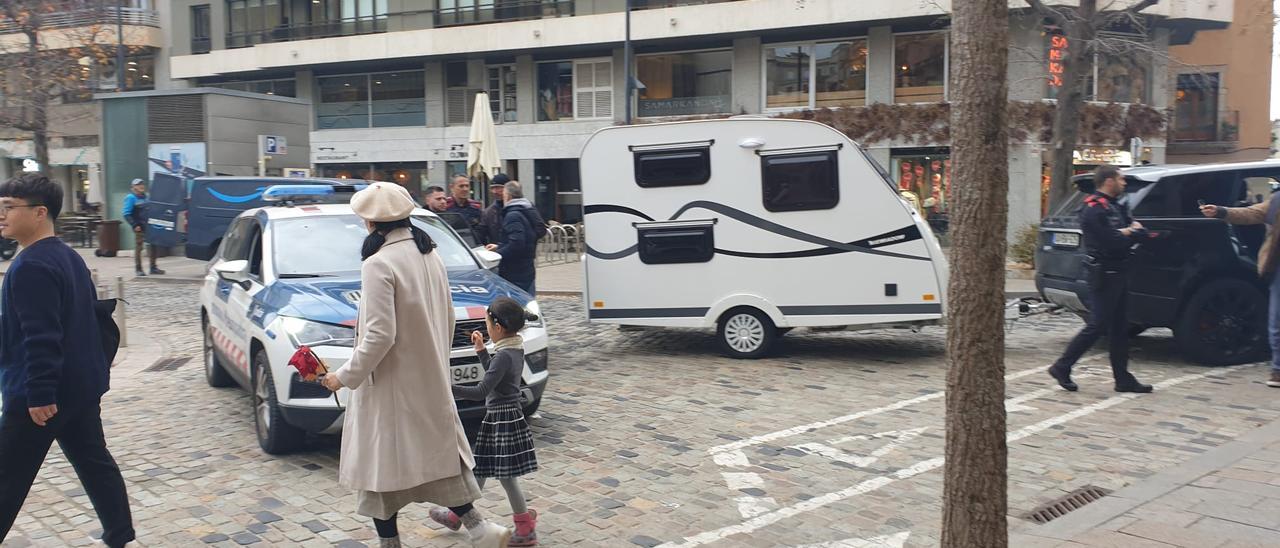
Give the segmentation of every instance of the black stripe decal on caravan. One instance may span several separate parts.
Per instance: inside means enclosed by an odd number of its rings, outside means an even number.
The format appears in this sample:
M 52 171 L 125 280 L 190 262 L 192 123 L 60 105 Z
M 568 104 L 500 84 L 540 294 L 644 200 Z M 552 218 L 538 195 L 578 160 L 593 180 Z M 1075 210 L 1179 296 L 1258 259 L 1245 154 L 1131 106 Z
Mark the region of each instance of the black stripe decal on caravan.
M 942 308 L 941 304 L 917 304 L 834 305 L 800 306 L 787 306 L 779 307 L 781 314 L 789 316 L 848 315 L 928 314 L 941 314 Z M 710 308 L 634 308 L 632 309 L 599 309 L 589 310 L 589 318 L 594 319 L 674 318 L 704 317 Z
M 719 203 L 704 201 L 694 201 L 680 208 L 669 220 L 677 220 L 690 209 L 703 209 L 724 215 L 759 229 L 785 237 L 825 246 L 819 248 L 789 252 L 770 253 L 715 249 L 716 253 L 730 256 L 773 259 L 811 257 L 853 252 L 913 260 L 931 261 L 930 258 L 878 250 L 875 248 L 895 245 L 923 238 L 917 226 L 913 225 L 879 235 L 847 243 L 832 240 L 793 229 Z M 655 221 L 644 213 L 625 206 L 606 204 L 584 206 L 584 215 L 610 212 L 627 214 L 650 221 Z M 591 257 L 607 260 L 621 259 L 638 252 L 638 245 L 614 252 L 602 252 L 588 245 L 585 250 Z

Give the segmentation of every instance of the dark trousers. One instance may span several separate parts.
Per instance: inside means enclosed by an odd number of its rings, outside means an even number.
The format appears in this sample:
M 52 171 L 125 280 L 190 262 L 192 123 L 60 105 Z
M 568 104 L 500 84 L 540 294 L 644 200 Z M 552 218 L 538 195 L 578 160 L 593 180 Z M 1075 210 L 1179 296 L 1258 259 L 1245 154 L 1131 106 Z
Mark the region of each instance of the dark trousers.
M 8 535 L 53 442 L 57 441 L 67 459 L 72 465 L 101 522 L 103 529 L 103 542 L 110 547 L 121 547 L 135 539 L 128 499 L 123 478 L 114 459 L 107 449 L 100 414 L 100 404 L 94 402 L 81 407 L 66 409 L 59 407 L 59 412 L 43 427 L 36 425 L 24 408 L 6 412 L 0 416 L 0 543 Z
M 151 267 L 155 268 L 157 264 L 157 259 L 155 246 L 146 244 L 146 236 L 145 231 L 135 231 L 135 249 L 134 253 L 135 263 L 135 269 L 139 271 L 143 270 L 142 256 L 145 247 L 147 249 Z
M 1115 383 L 1120 386 L 1130 386 L 1138 381 L 1128 372 L 1129 326 L 1127 319 L 1127 273 L 1121 269 L 1110 269 L 1098 266 L 1089 268 L 1089 314 L 1086 320 L 1086 326 L 1071 341 L 1062 355 L 1054 365 L 1058 370 L 1069 373 L 1076 362 L 1104 335 L 1108 337 L 1110 360 Z

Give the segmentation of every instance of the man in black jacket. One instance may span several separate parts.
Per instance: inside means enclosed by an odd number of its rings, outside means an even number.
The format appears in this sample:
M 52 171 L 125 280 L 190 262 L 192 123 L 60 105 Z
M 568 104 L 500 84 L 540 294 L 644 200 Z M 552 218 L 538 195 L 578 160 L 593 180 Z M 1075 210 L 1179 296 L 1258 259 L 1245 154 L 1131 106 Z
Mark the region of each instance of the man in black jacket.
M 1150 393 L 1153 387 L 1141 383 L 1128 371 L 1127 270 L 1132 245 L 1139 238 L 1149 237 L 1143 225 L 1131 219 L 1127 206 L 1118 200 L 1126 186 L 1125 179 L 1114 166 L 1105 165 L 1096 169 L 1094 176 L 1095 192 L 1086 198 L 1079 215 L 1086 255 L 1085 264 L 1089 294 L 1088 302 L 1089 310 L 1086 327 L 1075 336 L 1059 359 L 1049 370 L 1050 375 L 1067 391 L 1075 391 L 1079 388 L 1070 378 L 1072 367 L 1105 333 L 1108 337 L 1110 359 L 1116 392 Z
M 501 244 L 501 232 L 503 221 L 503 216 L 505 184 L 511 180 L 507 175 L 500 173 L 493 177 L 490 183 L 491 203 L 483 212 L 481 219 L 486 244 Z
M 125 486 L 119 468 L 107 449 L 101 418 L 100 399 L 109 387 L 109 364 L 103 350 L 95 307 L 97 296 L 89 271 L 81 256 L 56 237 L 53 228 L 64 197 L 60 186 L 40 174 L 25 174 L 0 185 L 0 235 L 18 241 L 24 249 L 11 264 L 0 286 L 0 388 L 3 394 L 3 413 L 0 417 L 0 542 L 7 536 L 54 440 L 75 470 L 103 526 L 103 543 L 112 548 L 124 546 L 135 538 Z
M 486 248 L 503 256 L 498 268 L 499 275 L 527 292 L 531 295 L 535 294 L 536 262 L 536 247 L 538 239 L 538 230 L 546 230 L 541 217 L 533 207 L 532 203 L 523 197 L 521 185 L 516 181 L 509 181 L 504 188 L 503 221 L 501 231 L 501 243 L 489 244 Z

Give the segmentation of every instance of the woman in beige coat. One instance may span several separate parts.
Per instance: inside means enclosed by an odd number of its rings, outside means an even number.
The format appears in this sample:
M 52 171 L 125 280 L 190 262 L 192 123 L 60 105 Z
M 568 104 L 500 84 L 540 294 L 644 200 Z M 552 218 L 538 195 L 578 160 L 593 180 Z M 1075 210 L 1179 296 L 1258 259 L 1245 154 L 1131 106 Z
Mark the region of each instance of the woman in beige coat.
M 347 364 L 322 379 L 326 387 L 334 391 L 344 387 L 352 390 L 343 425 L 339 484 L 358 490 L 358 514 L 373 518 L 383 547 L 400 547 L 396 523 L 397 511 L 412 502 L 428 502 L 448 507 L 463 519 L 475 547 L 506 548 L 511 530 L 484 520 L 471 503 L 482 496 L 472 473 L 474 461 L 455 406 L 448 374 L 454 319 L 446 269 L 429 236 L 409 221 L 415 205 L 404 187 L 389 183 L 375 183 L 355 194 L 351 203 L 353 211 L 367 222 L 370 233 L 362 248 L 361 291 L 355 349 Z

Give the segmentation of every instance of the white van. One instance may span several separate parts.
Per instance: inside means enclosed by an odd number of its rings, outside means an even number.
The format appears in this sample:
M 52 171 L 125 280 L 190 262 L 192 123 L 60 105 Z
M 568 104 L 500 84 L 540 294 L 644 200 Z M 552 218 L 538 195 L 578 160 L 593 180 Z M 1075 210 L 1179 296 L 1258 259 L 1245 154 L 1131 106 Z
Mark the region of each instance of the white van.
M 609 127 L 596 132 L 586 143 L 580 160 L 585 222 L 586 309 L 591 322 L 641 326 L 717 328 L 720 346 L 730 357 L 755 358 L 765 355 L 779 335 L 795 327 L 827 328 L 912 327 L 941 323 L 944 313 L 947 262 L 926 220 L 904 202 L 882 168 L 844 134 L 817 122 L 753 117 Z

